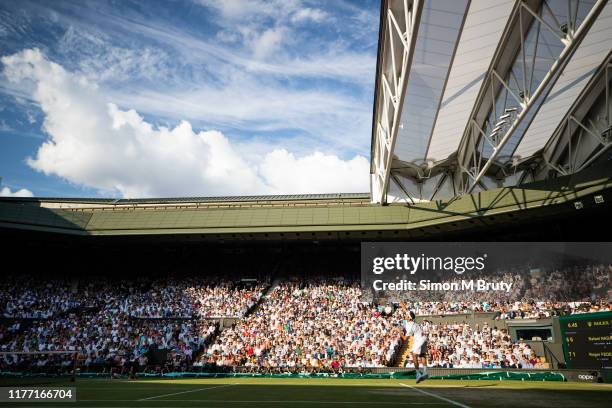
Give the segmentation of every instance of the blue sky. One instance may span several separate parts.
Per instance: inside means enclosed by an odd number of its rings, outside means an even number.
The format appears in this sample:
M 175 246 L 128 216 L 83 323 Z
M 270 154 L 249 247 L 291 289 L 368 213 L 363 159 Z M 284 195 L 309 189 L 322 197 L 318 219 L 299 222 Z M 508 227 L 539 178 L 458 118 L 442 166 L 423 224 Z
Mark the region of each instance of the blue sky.
M 244 0 L 120 1 L 0 1 L 0 159 L 1 195 L 19 194 L 42 196 L 106 196 L 119 197 L 368 191 L 368 164 L 379 11 L 377 1 Z

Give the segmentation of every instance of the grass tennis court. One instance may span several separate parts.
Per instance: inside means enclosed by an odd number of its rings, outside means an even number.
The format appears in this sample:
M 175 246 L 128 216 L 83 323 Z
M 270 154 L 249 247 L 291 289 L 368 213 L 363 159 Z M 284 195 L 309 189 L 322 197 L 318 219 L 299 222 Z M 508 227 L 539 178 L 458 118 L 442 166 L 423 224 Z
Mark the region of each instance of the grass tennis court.
M 45 386 L 77 386 L 77 403 L 36 403 L 36 406 L 97 407 L 151 407 L 155 408 L 178 407 L 262 407 L 282 408 L 351 406 L 402 407 L 550 407 L 607 407 L 612 399 L 612 384 L 542 382 L 429 380 L 416 386 L 414 380 L 364 379 L 281 379 L 259 378 L 225 378 L 221 379 L 139 380 L 78 379 L 76 383 L 54 383 Z M 3 403 L 4 406 L 24 406 L 33 404 L 13 403 Z

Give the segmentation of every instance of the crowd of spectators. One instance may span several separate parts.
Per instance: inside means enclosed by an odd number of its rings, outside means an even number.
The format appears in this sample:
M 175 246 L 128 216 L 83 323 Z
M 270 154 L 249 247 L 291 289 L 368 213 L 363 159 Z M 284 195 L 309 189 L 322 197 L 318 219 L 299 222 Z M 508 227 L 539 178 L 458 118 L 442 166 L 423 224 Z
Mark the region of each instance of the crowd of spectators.
M 585 303 L 594 301 L 597 299 L 604 299 L 608 300 L 612 299 L 612 287 L 610 283 L 612 280 L 612 266 L 598 265 L 586 265 L 584 266 L 572 266 L 547 272 L 541 271 L 532 274 L 527 280 L 527 286 L 523 295 L 523 299 L 547 300 L 566 303 L 581 302 Z
M 19 331 L 21 327 L 21 323 L 18 321 L 14 321 L 8 324 L 0 324 L 0 344 L 1 344 L 8 341 L 13 335 Z
M 393 363 L 402 342 L 403 317 L 393 304 L 402 301 L 419 316 L 492 313 L 493 319 L 547 318 L 551 316 L 612 310 L 611 268 L 602 264 L 543 271 L 538 269 L 498 271 L 486 278 L 513 282 L 511 292 L 446 291 L 389 293 L 385 299 L 367 298 L 356 282 L 339 279 L 281 280 L 264 296 L 267 287 L 259 283 L 193 278 L 140 279 L 112 281 L 101 279 L 52 280 L 7 277 L 0 284 L 0 351 L 79 351 L 80 365 L 86 368 L 107 367 L 151 367 L 159 359 L 167 370 L 210 367 L 217 369 L 244 367 L 249 370 L 326 371 L 383 366 Z M 430 365 L 456 368 L 541 367 L 532 350 L 522 342 L 512 343 L 504 330 L 493 327 L 471 327 L 465 323 L 438 325 L 428 322 L 425 327 L 430 336 Z M 0 357 L 0 366 L 34 365 L 40 367 L 59 364 L 69 366 L 73 355 L 4 355 Z M 225 318 L 236 323 L 219 332 L 218 320 Z
M 548 368 L 544 362 L 539 358 L 529 345 L 520 339 L 513 343 L 507 330 L 491 327 L 485 322 L 481 328 L 478 324 L 474 328 L 466 323 L 456 323 L 436 324 L 429 321 L 423 321 L 420 325 L 428 336 L 428 366 L 446 368 L 506 368 L 517 369 Z M 405 367 L 415 367 L 411 355 L 403 362 Z
M 195 301 L 197 306 L 197 316 L 201 318 L 231 317 L 240 318 L 244 316 L 260 299 L 265 289 L 265 285 L 259 284 L 240 288 L 233 285 L 229 282 L 224 281 L 217 284 L 189 288 L 188 292 Z
M 294 283 L 283 283 L 273 289 L 255 313 L 238 322 L 234 327 L 224 330 L 202 356 L 198 364 L 203 365 L 255 367 L 265 369 L 280 368 L 292 371 L 309 370 L 339 370 L 345 367 L 373 367 L 389 365 L 400 343 L 401 327 L 400 321 L 387 315 L 376 307 L 361 301 L 361 289 L 355 284 L 327 281 L 302 285 Z
M 519 301 L 498 303 L 490 302 L 405 302 L 408 308 L 414 311 L 419 316 L 449 315 L 479 313 L 493 313 L 493 318 L 497 320 L 514 319 L 537 319 L 565 315 L 581 313 L 587 313 L 612 310 L 612 303 L 602 299 L 594 301 L 558 302 L 542 301 Z
M 148 367 L 152 353 L 161 353 L 165 369 L 186 369 L 191 366 L 194 355 L 202 350 L 207 341 L 214 335 L 218 327 L 218 321 L 209 319 L 201 320 L 196 318 L 202 297 L 192 299 L 189 290 L 194 286 L 194 282 L 179 283 L 171 281 L 162 286 L 159 281 L 141 280 L 112 282 L 101 280 L 86 280 L 79 285 L 60 281 L 44 282 L 38 287 L 24 280 L 14 279 L 9 286 L 5 281 L 0 304 L 4 318 L 11 318 L 10 324 L 0 324 L 0 351 L 38 352 L 63 351 L 78 351 L 79 366 L 86 370 L 113 367 L 121 370 L 134 366 L 139 368 Z M 71 366 L 75 354 L 39 354 L 35 355 L 3 354 L 0 358 L 0 367 L 34 367 L 42 369 L 48 366 Z M 234 290 L 229 284 L 224 286 L 226 299 L 242 296 L 247 292 L 264 290 L 262 286 Z M 215 310 L 212 314 L 241 313 L 246 303 L 242 301 L 232 306 Z M 135 305 L 152 306 L 142 309 Z M 183 305 L 189 312 L 182 312 Z M 44 310 L 45 304 L 49 304 L 49 308 Z M 47 298 L 36 299 L 39 295 Z
M 186 282 L 179 281 L 172 279 L 166 280 L 158 280 L 150 283 L 150 285 L 144 286 L 131 291 L 121 305 L 121 310 L 131 316 L 142 318 L 190 318 L 195 314 L 196 306 L 195 301 L 188 295 L 188 289 L 195 283 L 190 281 Z
M 133 317 L 146 318 L 212 318 L 227 317 L 240 318 L 259 300 L 265 288 L 264 284 L 245 285 L 224 280 L 218 281 L 190 278 L 183 279 L 129 280 L 116 283 L 99 280 L 80 282 L 76 281 L 72 282 L 56 280 L 40 282 L 33 279 L 8 279 L 0 285 L 0 309 L 4 318 L 18 318 L 44 319 L 59 315 L 84 306 L 95 308 L 110 303 L 115 304 L 117 309 Z
M 579 267 L 573 266 L 546 272 L 536 269 L 526 272 L 518 270 L 490 272 L 486 274 L 478 274 L 470 275 L 470 279 L 479 279 L 512 283 L 512 288 L 509 292 L 499 291 L 474 291 L 470 290 L 450 291 L 435 291 L 391 292 L 387 298 L 393 303 L 405 302 L 419 316 L 464 314 L 475 313 L 495 313 L 494 319 L 530 319 L 580 313 L 612 310 L 612 290 L 610 283 L 612 279 L 612 267 L 603 265 L 588 265 Z M 465 278 L 454 277 L 444 282 L 458 283 Z
M 197 321 L 189 319 L 141 319 L 133 318 L 111 307 L 92 313 L 72 314 L 52 319 L 40 320 L 0 345 L 0 351 L 42 352 L 63 351 L 71 351 L 78 352 L 79 365 L 86 369 L 96 369 L 96 367 L 115 367 L 122 368 L 129 365 L 146 366 L 149 351 L 166 353 L 172 366 L 185 369 L 190 366 L 195 353 L 201 350 L 217 329 L 217 324 L 213 321 Z M 69 365 L 75 356 L 71 354 L 59 355 L 36 355 L 36 365 L 40 366 L 61 361 L 61 365 Z M 13 366 L 22 364 L 24 359 L 32 358 L 27 355 L 3 354 L 1 366 Z
M 3 317 L 32 318 L 47 318 L 59 313 L 65 312 L 79 305 L 83 296 L 75 296 L 70 289 L 70 283 L 65 281 L 55 280 L 41 282 L 34 279 L 13 279 L 6 277 L 0 284 L 0 304 Z

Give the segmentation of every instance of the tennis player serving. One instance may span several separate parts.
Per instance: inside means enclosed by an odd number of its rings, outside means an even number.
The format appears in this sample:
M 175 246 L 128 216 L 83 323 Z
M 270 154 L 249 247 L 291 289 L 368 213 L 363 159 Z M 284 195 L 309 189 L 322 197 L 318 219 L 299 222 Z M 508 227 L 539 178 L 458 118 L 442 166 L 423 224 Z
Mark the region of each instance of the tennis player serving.
M 415 319 L 415 313 L 412 311 L 408 311 L 405 303 L 401 303 L 401 306 L 406 316 L 404 324 L 404 329 L 405 335 L 402 340 L 406 341 L 411 335 L 413 338 L 412 350 L 411 350 L 415 368 L 416 370 L 416 384 L 428 378 L 427 367 L 427 360 L 428 340 L 427 335 L 423 333 L 421 326 Z M 422 370 L 419 370 L 420 366 L 422 366 Z

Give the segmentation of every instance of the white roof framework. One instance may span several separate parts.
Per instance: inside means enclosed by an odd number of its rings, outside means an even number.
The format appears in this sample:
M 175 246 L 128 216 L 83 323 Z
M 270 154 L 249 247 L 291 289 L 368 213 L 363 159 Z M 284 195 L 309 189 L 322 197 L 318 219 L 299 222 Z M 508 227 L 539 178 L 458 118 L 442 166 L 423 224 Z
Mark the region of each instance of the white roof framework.
M 424 3 L 407 86 L 398 133 L 395 154 L 412 162 L 422 162 L 427 150 L 432 129 L 437 117 L 446 82 L 463 24 L 469 0 L 456 0 L 451 2 L 444 0 L 432 0 Z
M 609 76 L 603 68 L 612 49 L 612 9 L 607 0 L 496 0 L 384 0 L 382 6 L 372 140 L 371 188 L 373 201 L 381 203 L 422 201 L 545 178 L 569 172 L 567 165 L 550 161 L 567 159 L 566 149 L 550 143 L 582 144 L 580 157 L 592 163 L 592 155 L 607 149 L 606 138 L 600 134 L 609 128 L 609 110 L 603 107 L 608 123 L 570 125 L 566 130 L 570 137 L 558 137 L 561 122 L 575 121 L 576 116 L 567 117 L 577 97 L 590 105 L 580 107 L 582 116 L 590 118 L 591 105 L 607 105 Z M 598 136 L 585 145 L 582 135 L 579 142 L 571 135 L 583 127 Z
M 575 101 L 598 68 L 611 50 L 612 32 L 612 7 L 606 7 L 595 22 L 576 51 L 574 56 L 568 64 L 560 77 L 552 88 L 549 95 L 532 124 L 517 147 L 516 154 L 521 157 L 530 157 L 544 146 L 553 132 L 560 123 L 571 105 Z
M 471 111 L 503 32 L 514 4 L 514 0 L 502 0 L 494 2 L 473 0 L 469 8 L 460 41 L 457 50 L 457 54 L 452 66 L 434 130 L 431 137 L 425 158 L 434 161 L 448 157 L 459 148 L 460 136 L 456 131 L 458 127 L 466 128 Z

